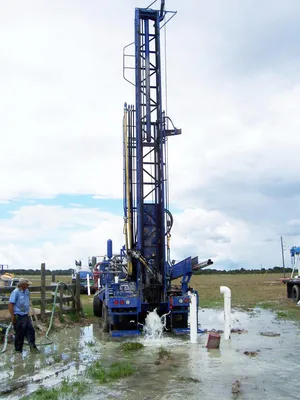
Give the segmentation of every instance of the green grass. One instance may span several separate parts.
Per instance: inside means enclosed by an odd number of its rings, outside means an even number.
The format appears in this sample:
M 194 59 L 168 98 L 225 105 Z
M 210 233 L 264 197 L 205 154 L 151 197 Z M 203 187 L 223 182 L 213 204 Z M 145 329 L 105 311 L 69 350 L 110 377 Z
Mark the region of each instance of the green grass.
M 93 302 L 93 298 L 92 295 L 89 299 L 88 295 L 86 300 L 85 298 L 83 302 L 83 296 L 81 296 L 81 299 L 85 316 L 89 318 L 94 317 L 93 310 L 93 305 L 92 300 Z
M 62 361 L 62 355 L 60 354 L 54 354 L 53 358 L 55 363 L 58 363 Z
M 200 304 L 201 308 L 221 308 L 223 307 L 223 303 L 222 300 L 213 300 L 205 299 L 201 298 L 201 302 Z
M 125 352 L 131 352 L 139 350 L 145 347 L 144 346 L 142 343 L 136 342 L 125 342 L 120 345 L 120 350 L 124 351 Z
M 41 387 L 33 393 L 29 395 L 22 397 L 21 400 L 57 400 L 66 398 L 70 398 L 78 400 L 82 398 L 82 395 L 90 391 L 89 386 L 86 382 L 81 382 L 75 381 L 63 380 L 62 384 L 58 387 L 54 388 L 49 388 Z
M 95 379 L 101 384 L 132 375 L 136 370 L 129 362 L 121 361 L 114 362 L 109 368 L 105 368 L 100 361 L 96 361 L 95 363 L 88 367 L 87 371 L 87 375 L 91 378 Z
M 158 350 L 157 353 L 158 358 L 161 359 L 170 359 L 171 355 L 171 351 L 161 346 Z
M 184 382 L 197 383 L 201 382 L 201 380 L 196 378 L 184 376 L 180 376 L 182 377 L 176 378 L 180 381 Z
M 132 375 L 135 372 L 135 368 L 128 362 L 122 361 L 118 361 L 113 363 L 107 373 L 108 377 L 108 378 L 113 379 L 113 380 Z
M 75 313 L 69 313 L 68 316 L 69 319 L 74 322 L 79 322 L 81 318 L 79 314 Z
M 85 345 L 89 347 L 94 347 L 96 345 L 95 341 L 87 341 L 89 342 L 85 342 Z
M 278 319 L 282 318 L 284 319 L 288 317 L 288 310 L 284 310 L 286 311 L 278 311 L 276 312 L 277 318 L 280 318 Z
M 100 383 L 105 383 L 108 381 L 107 372 L 106 370 L 100 362 L 101 361 L 96 361 L 96 362 L 89 366 L 86 371 L 88 376 L 96 380 Z
M 58 400 L 59 398 L 59 390 L 57 389 L 51 388 L 53 389 L 49 389 L 42 387 L 35 392 L 27 396 L 21 398 L 21 400 Z

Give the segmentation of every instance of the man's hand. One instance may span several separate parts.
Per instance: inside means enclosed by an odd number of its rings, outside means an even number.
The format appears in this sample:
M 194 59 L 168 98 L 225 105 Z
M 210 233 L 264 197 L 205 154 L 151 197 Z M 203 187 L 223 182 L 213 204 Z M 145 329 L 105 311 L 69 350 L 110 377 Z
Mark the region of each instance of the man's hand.
M 12 324 L 15 325 L 16 323 L 16 315 L 13 314 L 11 320 L 12 320 Z

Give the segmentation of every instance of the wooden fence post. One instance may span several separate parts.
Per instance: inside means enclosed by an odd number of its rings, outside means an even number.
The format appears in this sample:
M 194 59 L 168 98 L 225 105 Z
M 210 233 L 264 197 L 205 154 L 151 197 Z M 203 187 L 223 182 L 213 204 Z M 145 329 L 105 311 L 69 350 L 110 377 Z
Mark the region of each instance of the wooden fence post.
M 80 276 L 78 272 L 76 275 L 76 309 L 77 313 L 79 313 L 81 309 L 80 298 Z
M 72 284 L 73 297 L 72 300 L 72 309 L 75 310 L 76 306 L 76 285 Z
M 61 318 L 63 315 L 63 293 L 64 289 L 63 285 L 60 285 L 60 300 L 59 305 L 60 303 L 59 310 L 59 314 Z
M 46 283 L 46 272 L 45 263 L 42 263 L 41 266 L 41 310 L 41 321 L 44 322 L 45 322 L 45 318 L 46 302 L 46 287 L 45 289 Z
M 55 272 L 52 272 L 51 276 L 52 274 L 52 283 L 55 283 L 56 281 L 56 279 Z

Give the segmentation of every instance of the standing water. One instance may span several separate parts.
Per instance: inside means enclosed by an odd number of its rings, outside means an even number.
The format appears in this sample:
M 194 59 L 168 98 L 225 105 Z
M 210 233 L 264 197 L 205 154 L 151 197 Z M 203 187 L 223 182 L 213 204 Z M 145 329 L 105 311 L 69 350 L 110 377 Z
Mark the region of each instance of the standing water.
M 248 313 L 232 311 L 232 324 L 233 332 L 229 341 L 225 341 L 221 333 L 220 349 L 206 350 L 208 333 L 198 335 L 198 344 L 190 343 L 189 336 L 179 337 L 167 334 L 162 335 L 162 322 L 156 312 L 148 315 L 145 328 L 146 334 L 137 340 L 145 346 L 138 350 L 130 353 L 120 350 L 121 343 L 137 341 L 132 338 L 112 338 L 107 334 L 102 334 L 97 324 L 86 327 L 70 327 L 52 334 L 53 344 L 49 346 L 41 346 L 41 354 L 32 354 L 26 349 L 22 355 L 14 353 L 12 345 L 0 357 L 0 398 L 13 400 L 19 399 L 43 386 L 47 388 L 59 386 L 64 378 L 74 381 L 88 383 L 90 388 L 79 397 L 84 400 L 100 399 L 145 400 L 209 399 L 218 398 L 223 400 L 242 399 L 248 400 L 267 399 L 298 399 L 298 365 L 300 350 L 298 324 L 289 321 L 278 320 L 273 313 L 265 310 L 256 309 Z M 133 375 L 119 379 L 112 383 L 102 383 L 98 380 L 87 376 L 86 371 L 89 366 L 94 365 L 97 360 L 107 369 L 114 361 L 124 361 L 131 364 L 135 369 Z M 223 310 L 199 310 L 199 319 L 202 330 L 224 329 Z M 159 360 L 159 354 L 162 347 L 169 358 Z

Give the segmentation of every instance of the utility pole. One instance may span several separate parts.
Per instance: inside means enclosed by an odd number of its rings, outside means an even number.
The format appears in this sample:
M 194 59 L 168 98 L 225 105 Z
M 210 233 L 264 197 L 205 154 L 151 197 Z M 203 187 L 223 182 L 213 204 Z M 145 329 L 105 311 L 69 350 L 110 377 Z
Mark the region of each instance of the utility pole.
M 285 278 L 285 265 L 284 252 L 283 239 L 281 235 L 281 246 L 282 258 L 283 272 Z

